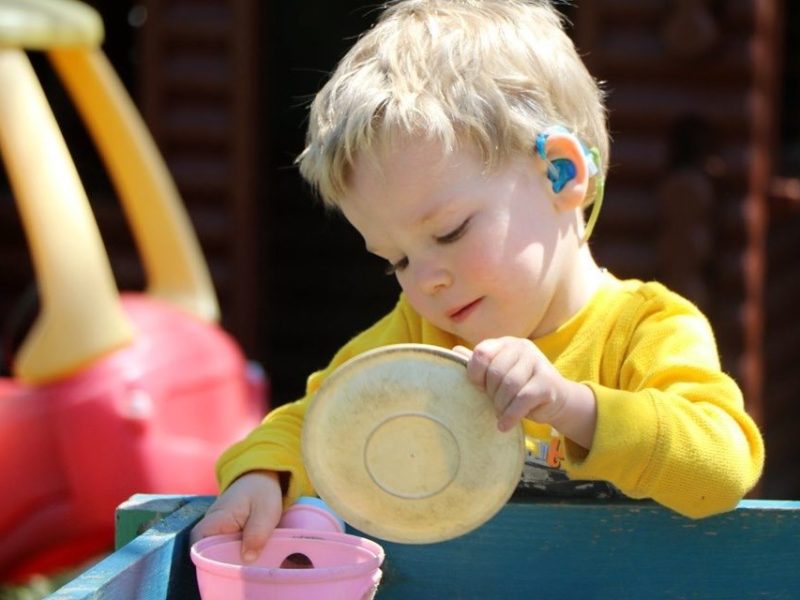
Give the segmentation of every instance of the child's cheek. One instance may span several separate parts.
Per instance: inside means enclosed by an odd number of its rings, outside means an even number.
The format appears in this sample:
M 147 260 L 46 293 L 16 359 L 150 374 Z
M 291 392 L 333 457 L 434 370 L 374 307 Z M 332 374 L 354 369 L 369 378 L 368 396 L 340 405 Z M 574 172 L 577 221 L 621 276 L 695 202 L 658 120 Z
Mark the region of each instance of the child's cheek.
M 498 270 L 501 266 L 498 256 L 501 251 L 496 244 L 470 244 L 461 254 L 459 258 L 459 271 L 467 277 L 471 281 L 477 282 L 495 279 L 500 274 Z

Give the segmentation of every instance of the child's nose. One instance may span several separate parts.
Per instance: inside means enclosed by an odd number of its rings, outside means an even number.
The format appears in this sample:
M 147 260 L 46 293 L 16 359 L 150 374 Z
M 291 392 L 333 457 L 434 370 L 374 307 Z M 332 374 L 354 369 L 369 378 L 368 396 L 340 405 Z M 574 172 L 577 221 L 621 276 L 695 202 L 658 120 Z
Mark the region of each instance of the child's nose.
M 415 277 L 418 286 L 425 294 L 434 294 L 452 284 L 452 276 L 449 270 L 440 264 L 423 263 L 417 266 Z

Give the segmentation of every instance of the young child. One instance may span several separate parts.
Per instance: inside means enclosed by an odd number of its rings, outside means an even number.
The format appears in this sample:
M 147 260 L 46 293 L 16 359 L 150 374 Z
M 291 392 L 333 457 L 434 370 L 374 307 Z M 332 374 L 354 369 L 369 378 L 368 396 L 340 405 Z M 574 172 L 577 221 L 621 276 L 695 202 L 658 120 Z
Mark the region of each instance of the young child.
M 494 402 L 501 432 L 523 422 L 533 462 L 565 479 L 604 481 L 632 498 L 650 498 L 687 516 L 699 517 L 731 509 L 758 480 L 763 464 L 763 443 L 734 381 L 721 371 L 714 339 L 706 319 L 694 305 L 655 282 L 621 281 L 594 262 L 587 240 L 601 200 L 609 153 L 602 94 L 562 28 L 560 17 L 546 0 L 403 0 L 388 4 L 377 24 L 352 47 L 312 104 L 306 147 L 298 160 L 302 174 L 361 234 L 369 251 L 383 258 L 403 289 L 391 313 L 344 345 L 327 368 L 309 377 L 305 398 L 274 410 L 255 431 L 220 457 L 217 470 L 223 492 L 195 529 L 194 538 L 242 530 L 244 560 L 255 558 L 279 519 L 283 506 L 313 491 L 301 461 L 300 436 L 306 406 L 326 377 L 346 360 L 369 349 L 393 343 L 416 342 L 454 348 L 470 357 L 466 375 Z M 587 225 L 582 210 L 594 203 L 594 209 Z

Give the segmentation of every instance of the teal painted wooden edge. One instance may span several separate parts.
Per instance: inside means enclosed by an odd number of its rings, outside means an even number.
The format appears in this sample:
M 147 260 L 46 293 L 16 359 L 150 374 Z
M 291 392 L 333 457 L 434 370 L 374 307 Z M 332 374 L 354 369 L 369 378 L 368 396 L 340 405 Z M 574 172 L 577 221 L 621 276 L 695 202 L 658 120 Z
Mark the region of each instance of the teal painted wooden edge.
M 152 526 L 155 522 L 174 512 L 191 500 L 199 496 L 179 495 L 135 494 L 119 505 L 115 513 L 115 549 L 119 549 Z
M 631 598 L 773 598 L 800 599 L 800 501 L 746 501 L 730 512 L 700 520 L 690 520 L 651 502 L 543 501 L 511 502 L 487 524 L 468 535 L 444 543 L 419 546 L 380 542 L 385 550 L 384 577 L 377 598 L 381 600 L 416 598 L 520 598 L 534 596 L 626 599 Z
M 443 598 L 511 598 L 559 594 L 565 597 L 598 598 L 800 598 L 800 501 L 744 500 L 735 511 L 693 522 L 651 502 L 513 500 L 488 523 L 472 533 L 444 543 L 413 546 L 378 541 L 388 553 L 377 600 Z M 192 600 L 198 598 L 194 570 L 188 555 L 188 532 L 209 506 L 213 498 L 171 497 L 137 495 L 120 508 L 121 520 L 146 518 L 174 506 L 179 508 L 116 553 L 50 597 L 59 599 L 118 598 Z
M 213 497 L 199 497 L 179 499 L 174 497 L 165 500 L 180 508 L 153 524 L 151 528 L 58 590 L 48 598 L 55 600 L 162 600 L 168 598 L 187 600 L 199 597 L 193 567 L 189 558 L 189 535 L 191 528 L 202 516 L 211 504 Z M 155 496 L 150 498 L 150 507 L 155 514 L 166 506 Z M 142 508 L 144 498 L 139 497 L 134 504 Z

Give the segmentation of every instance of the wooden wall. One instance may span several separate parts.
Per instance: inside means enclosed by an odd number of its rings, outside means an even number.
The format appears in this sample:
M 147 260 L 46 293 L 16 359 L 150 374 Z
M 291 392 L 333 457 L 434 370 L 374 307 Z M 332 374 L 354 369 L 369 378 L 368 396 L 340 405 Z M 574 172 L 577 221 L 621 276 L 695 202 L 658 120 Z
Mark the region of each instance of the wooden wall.
M 140 94 L 142 111 L 189 206 L 194 224 L 208 259 L 223 310 L 223 323 L 239 340 L 250 353 L 255 353 L 260 340 L 255 324 L 259 310 L 258 264 L 259 212 L 264 199 L 259 190 L 261 110 L 259 104 L 261 54 L 258 50 L 261 21 L 260 3 L 250 0 L 199 2 L 195 0 L 146 0 L 147 19 L 141 35 Z
M 768 471 L 761 492 L 774 497 L 800 497 L 795 432 L 800 421 L 797 397 L 800 373 L 792 362 L 800 347 L 800 290 L 794 268 L 800 253 L 800 127 L 796 107 L 800 99 L 800 68 L 797 60 L 799 4 L 773 0 L 584 0 L 564 9 L 573 22 L 571 31 L 591 71 L 606 84 L 613 142 L 606 204 L 592 243 L 598 260 L 622 277 L 658 278 L 697 302 L 707 312 L 716 330 L 724 365 L 744 387 L 749 408 L 763 425 L 768 444 Z M 223 309 L 224 324 L 271 373 L 276 404 L 299 396 L 307 373 L 324 365 L 337 347 L 392 306 L 398 287 L 364 251 L 360 240 L 340 218 L 326 214 L 301 182 L 292 161 L 302 148 L 307 103 L 355 36 L 371 24 L 376 12 L 362 0 L 270 2 L 251 0 L 151 0 L 119 2 L 96 0 L 112 38 L 107 47 L 134 94 L 178 182 L 210 264 Z M 0 316 L 8 316 L 31 276 L 15 213 L 0 173 Z M 107 183 L 89 167 L 99 217 L 122 288 L 141 285 L 136 257 Z M 82 160 L 92 158 L 88 146 L 78 140 Z
M 598 256 L 623 274 L 657 278 L 701 305 L 715 326 L 724 365 L 744 386 L 750 410 L 759 415 L 761 408 L 761 378 L 760 317 L 762 310 L 765 181 L 754 173 L 754 161 L 767 161 L 767 149 L 755 128 L 757 106 L 775 102 L 755 78 L 759 67 L 749 47 L 768 34 L 757 30 L 755 8 L 751 2 L 588 2 L 578 10 L 577 39 L 588 53 L 587 62 L 594 75 L 608 82 L 610 123 L 614 140 L 607 207 L 595 247 Z
M 800 347 L 800 280 L 798 276 L 798 263 L 800 259 L 800 110 L 800 55 L 797 50 L 800 39 L 800 3 L 786 1 L 778 15 L 784 24 L 783 34 L 775 36 L 773 41 L 780 49 L 774 66 L 779 72 L 778 94 L 780 99 L 777 115 L 778 127 L 775 133 L 775 167 L 770 186 L 768 231 L 766 249 L 766 262 L 764 360 L 764 414 L 763 425 L 767 440 L 768 458 L 763 490 L 765 497 L 800 498 L 800 446 L 797 442 L 800 425 L 800 370 L 795 363 Z
M 746 0 L 675 2 L 608 0 L 581 4 L 576 13 L 575 37 L 593 74 L 607 82 L 613 146 L 608 200 L 595 243 L 595 254 L 620 273 L 658 278 L 697 302 L 710 317 L 717 336 L 724 366 L 742 385 L 750 412 L 761 422 L 767 445 L 767 470 L 759 493 L 769 497 L 800 497 L 797 438 L 800 416 L 797 399 L 800 373 L 791 360 L 800 348 L 800 316 L 793 310 L 800 300 L 796 264 L 800 254 L 800 122 L 796 108 L 800 95 L 800 63 L 796 50 L 800 28 L 800 5 L 773 0 Z

